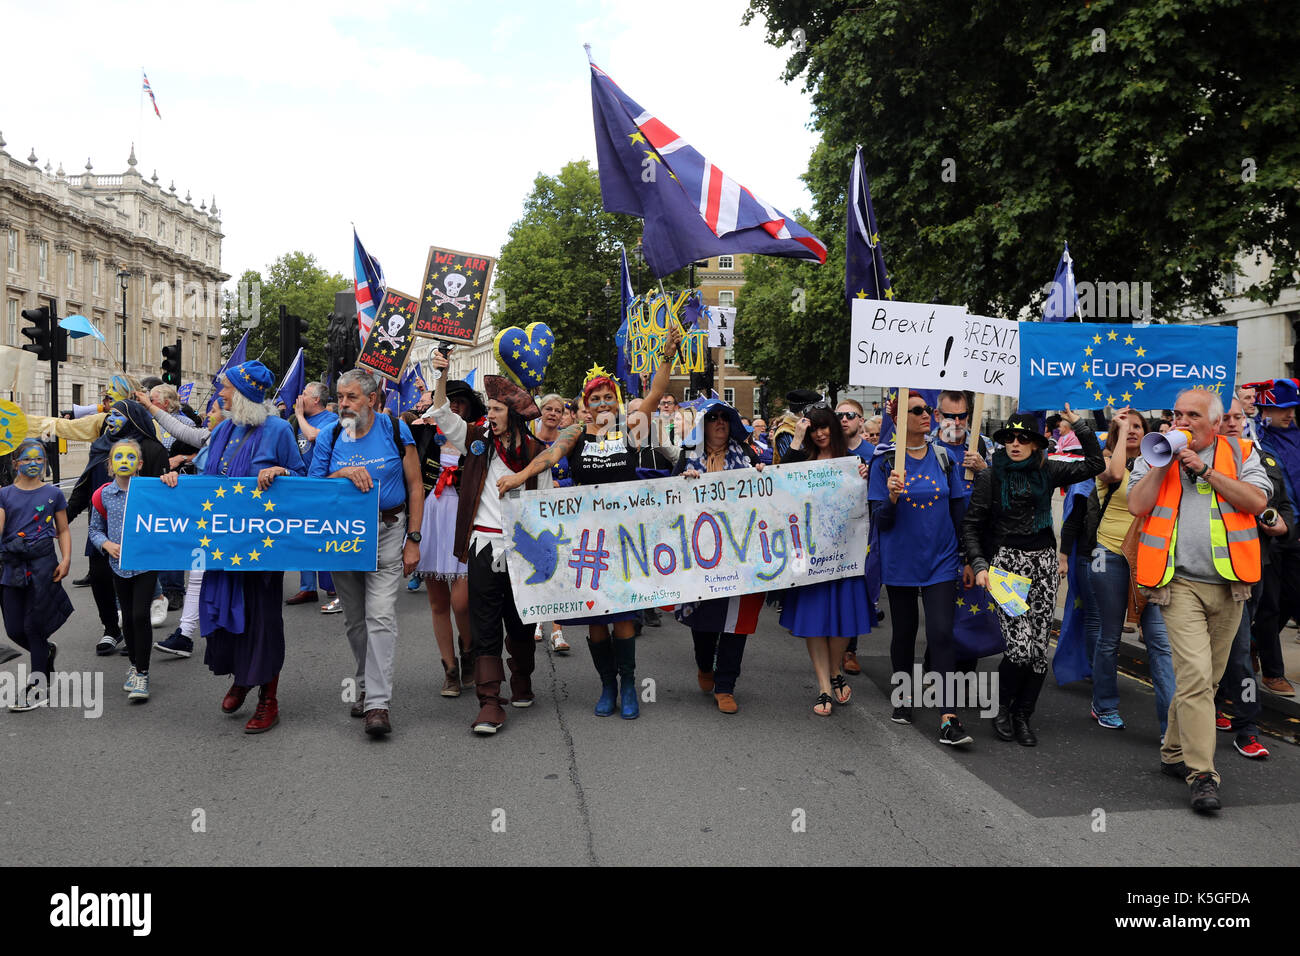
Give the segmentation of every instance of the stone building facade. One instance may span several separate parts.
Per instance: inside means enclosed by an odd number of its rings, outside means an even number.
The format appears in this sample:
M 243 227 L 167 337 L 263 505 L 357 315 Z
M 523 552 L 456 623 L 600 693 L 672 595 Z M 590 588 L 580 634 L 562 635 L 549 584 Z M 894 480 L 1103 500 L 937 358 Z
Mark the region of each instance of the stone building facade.
M 69 175 L 45 162 L 43 169 L 34 151 L 24 161 L 9 154 L 0 135 L 0 238 L 5 250 L 0 345 L 18 348 L 31 341 L 21 335 L 23 309 L 54 305 L 60 317 L 81 313 L 106 335 L 107 344 L 88 338 L 69 340 L 69 360 L 60 367 L 58 409 L 97 402 L 112 375 L 124 368 L 137 377 L 160 374 L 162 347 L 182 340 L 182 381 L 207 383 L 221 363 L 219 303 L 221 284 L 231 278 L 221 271 L 221 222 L 214 198 L 195 206 L 189 193 L 180 199 L 174 183 L 163 189 L 156 172 L 147 180 L 139 173 L 133 147 L 124 173 L 97 176 L 89 159 L 82 174 Z M 49 414 L 48 364 L 38 363 L 31 391 L 13 396 L 31 414 Z M 124 317 L 120 274 L 127 271 Z

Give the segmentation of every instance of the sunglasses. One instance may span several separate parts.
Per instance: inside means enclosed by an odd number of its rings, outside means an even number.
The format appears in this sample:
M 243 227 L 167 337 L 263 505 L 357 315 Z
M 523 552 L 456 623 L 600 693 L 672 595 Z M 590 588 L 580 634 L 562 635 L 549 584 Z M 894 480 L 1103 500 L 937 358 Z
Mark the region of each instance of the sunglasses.
M 1033 435 L 1013 435 L 1008 438 L 1005 444 L 1009 445 L 1014 444 L 1020 444 L 1031 445 L 1036 444 Z
M 837 412 L 837 417 L 841 420 L 853 420 L 860 417 L 858 413 L 849 411 L 847 412 Z
M 931 406 L 925 405 L 908 408 L 908 413 L 915 416 L 927 415 L 933 412 L 934 410 Z
M 939 414 L 942 418 L 947 419 L 961 421 L 965 421 L 969 416 L 969 412 L 955 413 L 949 413 L 940 411 Z
M 727 421 L 728 417 L 722 413 L 712 412 L 705 415 L 704 419 L 705 423 L 711 423 L 721 421 Z

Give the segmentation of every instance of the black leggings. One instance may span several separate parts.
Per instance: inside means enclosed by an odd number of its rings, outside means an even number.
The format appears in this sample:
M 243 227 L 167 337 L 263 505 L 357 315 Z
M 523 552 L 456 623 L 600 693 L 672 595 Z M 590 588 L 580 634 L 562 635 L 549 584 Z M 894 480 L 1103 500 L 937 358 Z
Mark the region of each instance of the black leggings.
M 32 600 L 33 588 L 24 588 L 8 586 L 0 586 L 0 609 L 7 634 L 12 641 L 31 654 L 31 675 L 41 673 L 49 678 L 48 657 L 49 641 L 29 638 L 26 633 L 25 624 L 29 602 Z
M 152 628 L 150 620 L 150 609 L 157 581 L 157 571 L 147 571 L 131 577 L 121 577 L 114 574 L 113 584 L 122 613 L 123 631 L 130 661 L 139 673 L 148 674 L 152 647 Z
M 89 571 L 90 585 L 104 634 L 116 638 L 122 636 L 117 615 L 118 610 L 114 583 L 115 577 L 107 557 L 98 550 L 93 548 L 89 557 Z
M 945 678 L 955 670 L 955 647 L 953 629 L 956 595 L 956 581 L 951 580 L 923 587 L 886 585 L 893 625 L 890 649 L 892 672 L 911 675 L 915 658 L 915 643 L 919 626 L 918 595 L 925 614 L 927 650 L 930 668 L 944 679 L 943 707 L 952 708 L 956 702 L 952 699 L 953 682 Z M 913 694 L 919 701 L 921 688 L 913 686 Z
M 746 639 L 746 635 L 723 632 L 708 632 L 692 629 L 695 654 L 698 670 L 702 672 L 713 672 L 715 681 L 715 693 L 734 693 L 736 681 L 739 677 Z

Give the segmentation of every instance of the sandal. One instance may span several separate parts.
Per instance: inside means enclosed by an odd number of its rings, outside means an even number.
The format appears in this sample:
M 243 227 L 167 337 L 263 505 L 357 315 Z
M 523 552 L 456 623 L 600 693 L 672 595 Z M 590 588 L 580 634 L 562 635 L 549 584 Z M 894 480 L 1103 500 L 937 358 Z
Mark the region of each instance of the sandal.
M 836 702 L 842 705 L 848 704 L 852 698 L 852 691 L 843 674 L 838 674 L 831 677 L 830 682 L 834 691 Z
M 831 715 L 833 701 L 830 695 L 824 693 L 820 694 L 813 708 L 815 714 L 825 717 Z M 817 709 L 821 707 L 825 707 L 824 711 Z

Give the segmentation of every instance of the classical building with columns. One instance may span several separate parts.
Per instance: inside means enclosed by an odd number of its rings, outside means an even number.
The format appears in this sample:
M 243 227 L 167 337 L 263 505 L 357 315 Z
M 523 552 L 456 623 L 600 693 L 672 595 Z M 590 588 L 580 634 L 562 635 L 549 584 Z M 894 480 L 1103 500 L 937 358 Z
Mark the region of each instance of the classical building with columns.
M 10 155 L 0 135 L 0 234 L 6 253 L 0 345 L 18 348 L 31 341 L 21 335 L 21 310 L 49 304 L 60 317 L 81 313 L 105 334 L 107 344 L 88 338 L 69 340 L 67 362 L 60 366 L 58 408 L 50 410 L 47 363 L 37 363 L 33 388 L 13 397 L 30 414 L 47 414 L 98 401 L 112 375 L 124 368 L 137 377 L 160 374 L 161 348 L 181 340 L 183 381 L 208 382 L 221 363 L 219 301 L 221 284 L 231 278 L 221 271 L 221 224 L 214 197 L 195 206 L 188 191 L 180 199 L 174 181 L 164 189 L 155 171 L 149 180 L 140 175 L 133 147 L 122 174 L 97 175 L 88 159 L 83 174 L 69 175 L 31 153 L 25 161 Z

